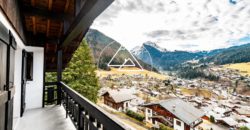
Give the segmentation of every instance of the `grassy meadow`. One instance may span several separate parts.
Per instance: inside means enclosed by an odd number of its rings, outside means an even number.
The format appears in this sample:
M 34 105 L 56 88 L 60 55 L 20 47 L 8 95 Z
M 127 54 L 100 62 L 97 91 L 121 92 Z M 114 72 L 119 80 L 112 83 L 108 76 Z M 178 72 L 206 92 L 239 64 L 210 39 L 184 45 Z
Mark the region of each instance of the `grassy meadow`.
M 246 75 L 250 75 L 250 62 L 246 62 L 248 63 L 243 63 L 229 64 L 223 66 L 226 68 L 239 70 L 240 74 L 245 76 Z
M 146 70 L 140 71 L 136 71 L 134 70 L 139 70 L 139 69 L 135 67 L 131 68 L 132 67 L 128 68 L 121 68 L 123 69 L 122 71 L 117 68 L 111 68 L 111 71 L 99 70 L 97 70 L 97 75 L 101 77 L 106 77 L 106 76 L 111 74 L 112 76 L 112 74 L 121 75 L 125 74 L 126 75 L 133 75 L 142 74 L 140 75 L 146 76 L 147 74 L 147 76 L 159 79 L 164 80 L 168 77 L 167 76 L 151 71 Z M 134 71 L 128 71 L 131 70 L 132 69 Z M 126 69 L 127 71 L 125 71 Z

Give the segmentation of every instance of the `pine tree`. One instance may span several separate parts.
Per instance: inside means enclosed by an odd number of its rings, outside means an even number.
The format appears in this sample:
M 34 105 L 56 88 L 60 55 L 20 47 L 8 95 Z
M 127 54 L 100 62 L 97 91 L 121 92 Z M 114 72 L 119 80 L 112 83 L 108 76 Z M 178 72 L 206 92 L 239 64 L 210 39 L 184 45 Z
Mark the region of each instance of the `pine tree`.
M 64 70 L 63 75 L 63 81 L 67 84 L 72 88 L 81 94 L 86 97 L 90 100 L 94 102 L 98 101 L 97 100 L 98 91 L 100 88 L 99 83 L 98 85 L 98 80 L 95 73 L 96 67 L 92 58 L 90 49 L 87 44 L 85 39 L 84 39 L 78 48 L 75 52 L 73 56 L 66 69 Z

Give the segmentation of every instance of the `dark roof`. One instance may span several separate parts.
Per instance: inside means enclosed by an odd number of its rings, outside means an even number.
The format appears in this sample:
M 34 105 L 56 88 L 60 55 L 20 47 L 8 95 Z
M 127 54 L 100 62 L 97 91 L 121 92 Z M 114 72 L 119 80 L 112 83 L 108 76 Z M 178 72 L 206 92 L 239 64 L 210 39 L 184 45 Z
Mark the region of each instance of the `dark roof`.
M 157 103 L 152 103 L 144 105 L 144 106 L 159 105 L 176 116 L 178 118 L 187 124 L 190 125 L 194 122 L 199 119 L 203 116 L 205 115 L 205 113 L 198 109 L 194 107 L 190 104 L 186 102 L 181 99 L 177 98 L 171 98 L 173 99 L 164 100 Z

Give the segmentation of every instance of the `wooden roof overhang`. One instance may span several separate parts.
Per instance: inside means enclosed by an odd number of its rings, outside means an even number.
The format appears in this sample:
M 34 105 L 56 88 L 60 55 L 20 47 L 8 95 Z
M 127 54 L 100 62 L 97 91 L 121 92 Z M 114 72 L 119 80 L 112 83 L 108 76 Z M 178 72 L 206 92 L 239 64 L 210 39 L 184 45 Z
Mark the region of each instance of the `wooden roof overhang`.
M 88 30 L 94 19 L 108 7 L 114 0 L 19 0 L 18 3 L 23 26 L 23 28 L 25 39 L 24 41 L 27 46 L 32 46 L 45 47 L 45 71 L 56 71 L 57 65 L 57 56 L 56 52 L 59 47 L 63 49 L 63 68 L 65 68 L 67 64 L 70 60 L 74 52 L 78 47 L 84 36 Z

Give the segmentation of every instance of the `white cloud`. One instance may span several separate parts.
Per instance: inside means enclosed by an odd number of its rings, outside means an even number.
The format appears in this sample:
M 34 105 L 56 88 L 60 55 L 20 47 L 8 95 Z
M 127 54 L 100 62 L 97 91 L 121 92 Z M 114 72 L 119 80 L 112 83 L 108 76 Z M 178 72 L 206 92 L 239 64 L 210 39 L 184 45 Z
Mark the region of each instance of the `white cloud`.
M 235 4 L 231 3 L 230 0 L 156 0 L 115 0 L 113 4 L 102 14 L 97 18 L 92 27 L 99 30 L 109 36 L 113 38 L 130 49 L 148 40 L 156 42 L 161 46 L 171 50 L 207 50 L 231 46 L 233 42 L 227 42 L 247 36 L 250 32 L 250 0 L 235 0 Z

